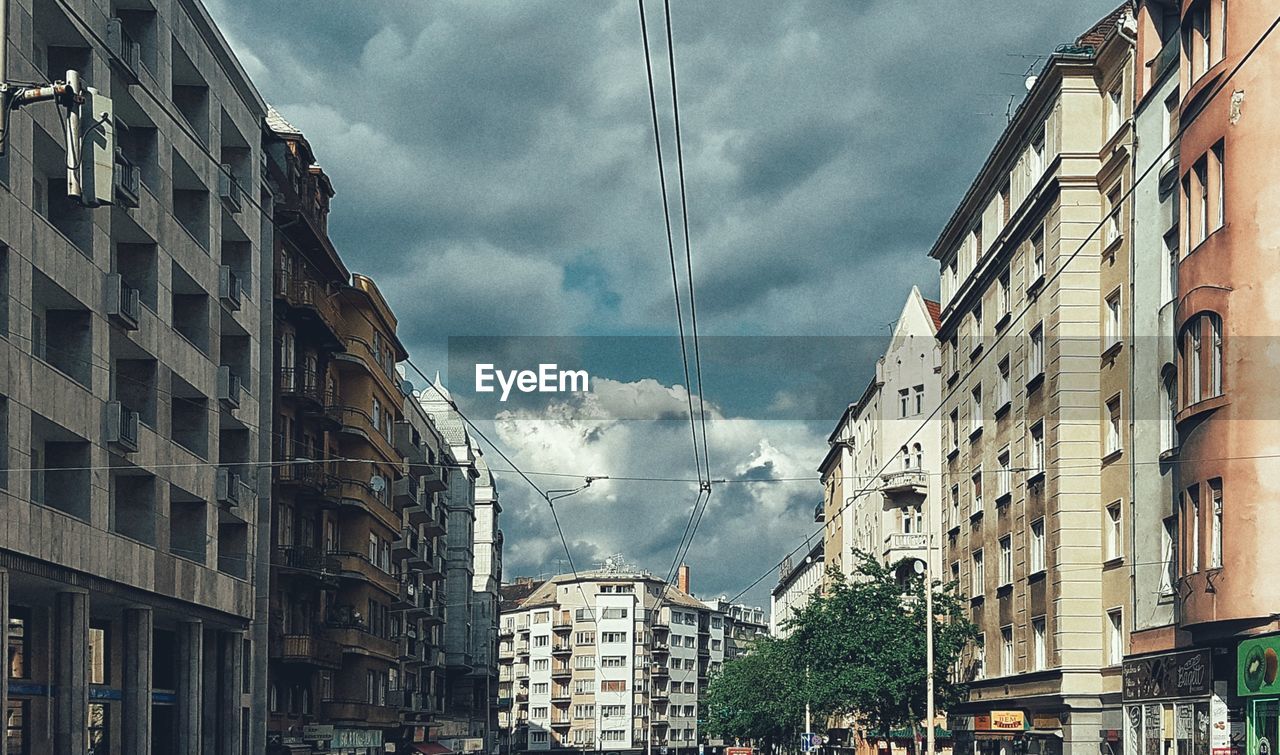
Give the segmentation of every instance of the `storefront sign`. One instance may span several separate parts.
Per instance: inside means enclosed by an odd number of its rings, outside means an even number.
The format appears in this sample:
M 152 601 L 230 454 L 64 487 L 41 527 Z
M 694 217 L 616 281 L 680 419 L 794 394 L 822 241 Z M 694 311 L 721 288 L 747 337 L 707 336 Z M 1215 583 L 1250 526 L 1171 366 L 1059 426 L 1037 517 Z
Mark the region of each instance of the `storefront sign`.
M 1238 669 L 1238 694 L 1243 696 L 1254 695 L 1280 695 L 1280 685 L 1277 680 L 1280 663 L 1280 636 L 1273 636 L 1242 641 L 1237 649 Z
M 993 711 L 988 714 L 980 714 L 973 716 L 972 730 L 977 731 L 1020 732 L 1026 730 L 1026 717 L 1022 711 Z
M 1050 713 L 1033 713 L 1032 728 L 1043 730 L 1056 730 L 1061 728 L 1061 723 L 1058 715 Z
M 334 726 L 330 725 L 323 725 L 309 724 L 303 727 L 302 737 L 304 740 L 331 741 L 334 737 Z
M 336 750 L 347 748 L 383 748 L 383 732 L 379 729 L 335 729 L 330 748 Z
M 1212 690 L 1212 658 L 1210 650 L 1206 649 L 1126 661 L 1123 667 L 1123 698 L 1128 701 L 1201 697 L 1209 695 Z

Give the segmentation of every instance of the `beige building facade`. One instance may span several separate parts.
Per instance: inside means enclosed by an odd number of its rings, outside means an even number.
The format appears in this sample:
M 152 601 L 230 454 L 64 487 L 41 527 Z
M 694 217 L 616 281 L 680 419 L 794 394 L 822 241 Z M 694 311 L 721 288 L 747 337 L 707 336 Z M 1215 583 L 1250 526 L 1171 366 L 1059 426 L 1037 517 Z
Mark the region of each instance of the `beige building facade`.
M 1132 19 L 1122 7 L 1074 42 L 1052 55 L 930 254 L 941 265 L 943 309 L 939 337 L 943 348 L 944 558 L 949 577 L 959 583 L 980 634 L 957 671 L 971 686 L 968 701 L 949 714 L 957 751 L 1097 752 L 1119 744 L 1121 671 L 1132 603 L 1125 552 L 1129 490 L 1127 410 L 1128 355 L 1123 336 L 1129 267 L 1123 201 L 1129 185 Z

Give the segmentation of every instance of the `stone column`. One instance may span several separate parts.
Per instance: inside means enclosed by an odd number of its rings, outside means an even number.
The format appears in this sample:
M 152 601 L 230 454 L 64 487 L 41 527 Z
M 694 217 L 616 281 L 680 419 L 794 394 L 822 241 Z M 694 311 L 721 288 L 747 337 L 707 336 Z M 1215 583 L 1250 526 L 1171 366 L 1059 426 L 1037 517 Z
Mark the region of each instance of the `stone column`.
M 55 671 L 56 689 L 54 697 L 54 751 L 61 753 L 81 753 L 87 751 L 87 729 L 89 680 L 88 667 L 89 602 L 87 592 L 61 592 L 56 595 Z
M 178 624 L 177 637 L 176 723 L 177 755 L 201 755 L 202 736 L 203 626 L 201 621 L 186 621 Z
M 219 739 L 219 755 L 241 755 L 242 701 L 242 690 L 243 636 L 242 632 L 224 631 L 218 634 L 221 649 L 218 679 Z
M 124 614 L 124 638 L 123 707 L 123 755 L 150 755 L 151 749 L 153 674 L 153 614 L 149 607 L 127 609 Z
M 0 660 L 0 724 L 6 720 L 8 699 L 8 685 L 7 638 L 9 618 L 9 576 L 6 570 L 0 568 L 0 647 L 5 647 L 4 656 Z M 7 738 L 0 730 L 0 755 L 8 755 L 7 748 Z

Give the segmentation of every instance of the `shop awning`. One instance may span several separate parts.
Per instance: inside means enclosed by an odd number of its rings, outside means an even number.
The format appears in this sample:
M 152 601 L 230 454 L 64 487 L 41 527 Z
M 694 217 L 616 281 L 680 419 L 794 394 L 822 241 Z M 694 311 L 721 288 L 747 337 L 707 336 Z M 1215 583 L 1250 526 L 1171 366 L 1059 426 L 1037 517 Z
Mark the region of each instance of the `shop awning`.
M 890 737 L 894 739 L 911 739 L 913 735 L 912 729 L 907 728 L 890 730 Z M 951 732 L 939 726 L 935 726 L 935 738 L 939 739 L 946 738 L 951 738 Z M 927 731 L 921 727 L 918 734 L 923 738 L 927 735 Z
M 453 751 L 437 743 L 428 742 L 430 743 L 413 743 L 414 751 L 423 755 L 454 755 Z

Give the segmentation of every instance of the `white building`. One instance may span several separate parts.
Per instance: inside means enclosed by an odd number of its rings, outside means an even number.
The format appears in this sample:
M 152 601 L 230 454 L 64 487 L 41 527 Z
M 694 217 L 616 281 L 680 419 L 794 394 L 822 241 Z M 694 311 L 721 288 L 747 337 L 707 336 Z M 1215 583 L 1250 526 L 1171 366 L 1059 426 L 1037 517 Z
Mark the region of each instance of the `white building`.
M 699 708 L 711 675 L 718 672 L 725 658 L 725 616 L 653 575 L 621 566 L 614 559 L 604 570 L 556 576 L 537 585 L 527 580 L 504 586 L 499 645 L 499 718 L 509 752 L 563 749 L 638 751 L 645 749 L 651 735 L 653 747 L 696 747 L 707 740 L 698 730 Z
M 782 563 L 779 574 L 779 581 L 771 593 L 770 635 L 774 637 L 784 638 L 791 633 L 785 623 L 807 605 L 813 596 L 821 589 L 824 572 L 824 544 L 820 540 L 808 550 L 803 559 L 797 562 L 788 557 Z
M 875 374 L 858 401 L 847 408 L 828 439 L 830 448 L 819 469 L 824 485 L 824 505 L 819 515 L 824 522 L 825 562 L 847 576 L 857 569 L 856 551 L 871 554 L 890 564 L 909 556 L 923 556 L 931 521 L 938 549 L 940 483 L 936 470 L 941 470 L 940 418 L 930 418 L 941 400 L 940 350 L 936 339 L 938 304 L 925 300 L 914 286 L 894 327 L 888 348 L 878 361 Z M 941 563 L 936 549 L 932 561 L 935 575 Z

